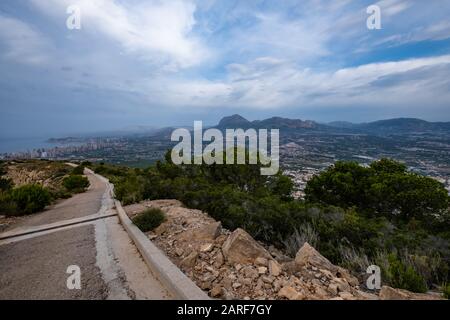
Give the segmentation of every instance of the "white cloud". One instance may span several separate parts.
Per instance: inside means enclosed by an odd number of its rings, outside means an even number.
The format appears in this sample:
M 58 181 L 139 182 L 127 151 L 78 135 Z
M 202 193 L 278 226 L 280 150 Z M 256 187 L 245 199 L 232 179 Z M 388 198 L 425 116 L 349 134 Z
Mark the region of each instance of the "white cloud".
M 357 67 L 341 69 L 334 72 L 315 72 L 310 69 L 297 69 L 291 63 L 269 58 L 258 59 L 248 64 L 232 64 L 228 66 L 228 79 L 224 82 L 171 80 L 168 90 L 152 96 L 154 100 L 170 106 L 209 107 L 236 107 L 243 106 L 258 109 L 274 109 L 286 107 L 321 106 L 331 106 L 384 105 L 388 104 L 392 106 L 410 104 L 416 106 L 420 104 L 439 101 L 444 102 L 450 100 L 450 95 L 447 91 L 450 81 L 444 73 L 437 70 L 450 70 L 450 55 L 438 57 L 369 64 Z
M 33 65 L 41 65 L 47 62 L 49 58 L 48 55 L 51 48 L 50 42 L 38 31 L 26 23 L 20 20 L 0 14 L 0 45 L 4 46 L 4 52 L 0 53 L 3 58 L 21 63 Z
M 161 1 L 157 0 L 131 5 L 126 5 L 122 2 L 111 0 L 32 0 L 33 4 L 39 9 L 56 17 L 63 17 L 66 13 L 66 8 L 70 5 L 80 6 L 83 31 L 93 34 L 100 33 L 121 45 L 127 53 L 133 54 L 156 65 L 174 69 L 181 67 L 187 67 L 199 64 L 208 57 L 209 51 L 202 45 L 201 40 L 191 33 L 196 22 L 194 17 L 195 5 L 190 1 L 175 0 L 171 1 Z

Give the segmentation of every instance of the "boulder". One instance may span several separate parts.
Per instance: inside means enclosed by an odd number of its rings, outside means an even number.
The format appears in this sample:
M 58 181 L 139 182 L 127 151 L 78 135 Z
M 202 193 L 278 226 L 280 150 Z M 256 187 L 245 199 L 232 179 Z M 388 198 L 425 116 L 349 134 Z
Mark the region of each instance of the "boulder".
M 268 251 L 259 244 L 246 232 L 242 229 L 238 228 L 232 233 L 229 236 L 222 246 L 222 251 L 226 260 L 231 263 L 242 263 L 240 264 L 253 263 L 258 257 L 262 258 L 269 259 L 272 258 Z
M 280 265 L 277 261 L 273 260 L 270 260 L 268 265 L 269 269 L 270 276 L 271 275 L 276 277 L 279 276 L 281 273 L 282 269 Z
M 282 298 L 285 298 L 289 300 L 303 300 L 304 298 L 304 296 L 300 293 L 296 291 L 293 287 L 289 286 L 285 286 L 278 292 L 278 296 Z
M 204 224 L 198 227 L 190 229 L 179 234 L 179 240 L 181 241 L 189 242 L 196 241 L 207 242 L 211 242 L 221 235 L 222 227 L 220 222 L 214 222 L 210 223 Z M 157 228 L 155 232 L 159 230 Z
M 184 268 L 188 268 L 186 269 L 192 268 L 195 264 L 197 260 L 198 254 L 197 252 L 193 251 L 186 257 L 181 261 L 181 266 Z
M 324 257 L 316 250 L 306 242 L 299 250 L 296 255 L 295 262 L 297 265 L 302 267 L 308 265 L 310 265 L 320 269 L 326 269 L 332 271 L 330 272 L 335 272 L 338 268 L 329 261 L 329 260 Z
M 428 294 L 414 293 L 406 290 L 400 289 L 395 289 L 391 287 L 387 286 L 383 286 L 380 291 L 379 296 L 381 300 L 444 300 L 441 296 L 437 294 Z

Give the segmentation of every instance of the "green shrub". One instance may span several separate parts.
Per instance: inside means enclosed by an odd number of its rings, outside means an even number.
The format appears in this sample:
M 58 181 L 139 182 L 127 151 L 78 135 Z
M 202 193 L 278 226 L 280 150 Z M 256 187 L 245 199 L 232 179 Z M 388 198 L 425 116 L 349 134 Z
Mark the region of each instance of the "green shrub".
M 424 293 L 427 291 L 427 285 L 425 279 L 419 274 L 415 270 L 411 265 L 408 265 L 398 258 L 397 254 L 390 254 L 388 257 L 389 266 L 387 272 L 388 280 L 390 284 L 394 287 L 408 290 L 413 292 Z
M 11 216 L 16 215 L 18 210 L 17 205 L 12 199 L 11 196 L 10 192 L 4 192 L 0 190 L 0 214 L 3 215 Z
M 1 178 L 0 176 L 0 191 L 8 191 L 12 189 L 13 185 L 13 183 L 11 179 L 7 178 Z
M 72 172 L 70 173 L 73 175 L 83 175 L 84 171 L 84 169 L 85 167 L 81 165 L 76 166 L 78 167 L 73 168 Z
M 166 218 L 164 212 L 163 213 L 160 209 L 152 208 L 147 210 L 133 218 L 133 222 L 141 231 L 146 232 L 150 231 L 156 228 L 162 223 L 164 222 Z
M 89 185 L 89 181 L 86 177 L 79 175 L 71 175 L 68 177 L 64 178 L 63 183 L 64 187 L 68 190 L 72 192 L 83 192 Z
M 450 284 L 444 284 L 442 287 L 443 294 L 444 298 L 449 299 L 450 299 Z
M 26 185 L 13 189 L 11 193 L 11 199 L 17 206 L 18 210 L 18 214 L 29 214 L 37 212 L 43 210 L 46 206 L 50 204 L 51 198 L 49 191 L 45 188 L 39 185 L 34 184 L 32 185 Z

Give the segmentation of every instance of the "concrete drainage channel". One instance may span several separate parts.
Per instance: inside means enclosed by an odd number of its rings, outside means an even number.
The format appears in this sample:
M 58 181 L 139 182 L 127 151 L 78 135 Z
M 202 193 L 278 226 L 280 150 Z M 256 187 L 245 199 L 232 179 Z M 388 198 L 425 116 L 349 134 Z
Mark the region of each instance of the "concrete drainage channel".
M 210 298 L 189 278 L 175 265 L 166 257 L 164 253 L 153 244 L 141 230 L 134 225 L 125 212 L 119 200 L 115 200 L 115 204 L 119 219 L 124 228 L 127 232 L 129 236 L 133 241 L 149 268 L 161 282 L 173 295 L 176 299 L 185 300 L 209 300 Z M 95 174 L 99 178 L 107 180 L 110 187 L 111 196 L 114 196 L 114 187 L 105 177 Z

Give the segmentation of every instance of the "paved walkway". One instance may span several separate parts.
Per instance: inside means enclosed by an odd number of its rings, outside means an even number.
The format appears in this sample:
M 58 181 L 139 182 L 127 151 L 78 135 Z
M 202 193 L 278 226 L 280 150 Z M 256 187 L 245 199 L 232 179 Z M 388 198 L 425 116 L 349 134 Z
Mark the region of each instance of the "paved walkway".
M 146 265 L 117 218 L 109 184 L 102 178 L 86 170 L 91 185 L 88 191 L 63 201 L 43 212 L 29 217 L 0 234 L 0 261 L 0 299 L 171 299 L 170 294 L 153 275 Z M 72 265 L 80 266 L 81 274 L 81 289 L 69 289 L 66 284 L 69 276 L 66 269 Z

